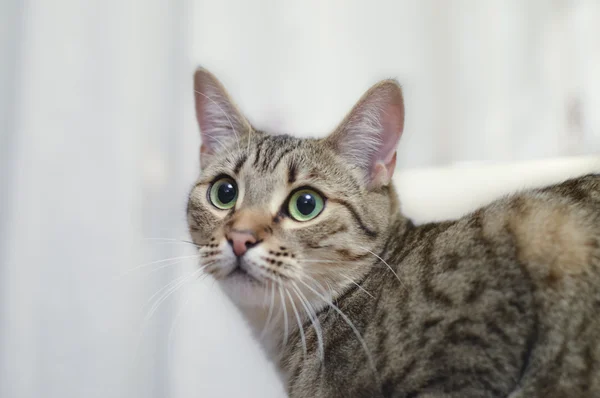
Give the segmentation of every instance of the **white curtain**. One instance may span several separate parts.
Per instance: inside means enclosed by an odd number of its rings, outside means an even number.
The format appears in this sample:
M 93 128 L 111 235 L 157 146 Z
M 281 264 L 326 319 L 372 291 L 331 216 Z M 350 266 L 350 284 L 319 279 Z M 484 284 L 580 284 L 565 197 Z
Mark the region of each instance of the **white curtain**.
M 600 152 L 600 35 L 600 2 L 593 0 L 552 1 L 542 0 L 462 0 L 440 1 L 387 0 L 383 1 L 309 0 L 301 2 L 281 1 L 228 2 L 204 1 L 194 9 L 194 58 L 219 74 L 257 126 L 275 126 L 281 131 L 314 135 L 322 133 L 333 127 L 365 89 L 377 79 L 396 76 L 404 86 L 407 111 L 406 126 L 398 160 L 400 167 L 418 167 L 470 161 L 509 161 L 596 153 Z
M 184 220 L 186 190 L 195 173 L 183 174 L 182 169 L 194 171 L 197 140 L 194 130 L 185 131 L 183 109 L 189 105 L 190 68 L 188 54 L 188 4 L 183 1 L 2 1 L 2 30 L 2 82 L 6 84 L 0 92 L 3 121 L 2 151 L 2 245 L 1 260 L 0 397 L 161 397 L 170 395 L 166 370 L 166 346 L 162 347 L 169 327 L 170 310 L 157 312 L 139 336 L 148 298 L 174 274 L 173 267 L 151 274 L 125 271 L 144 262 L 177 255 L 175 247 L 145 240 L 149 237 L 172 237 Z
M 408 118 L 398 161 L 400 168 L 423 167 L 473 161 L 506 161 L 600 153 L 600 2 L 595 0 L 385 1 L 292 1 L 92 0 L 2 0 L 0 10 L 0 397 L 277 397 L 283 394 L 271 369 L 230 304 L 211 281 L 183 283 L 161 306 L 153 306 L 169 288 L 155 295 L 160 288 L 194 270 L 193 251 L 183 243 L 160 239 L 186 239 L 185 220 L 186 194 L 197 173 L 199 140 L 192 110 L 191 74 L 198 63 L 216 72 L 256 126 L 313 137 L 331 129 L 366 88 L 380 78 L 397 77 L 404 85 Z M 177 260 L 138 266 L 178 256 Z

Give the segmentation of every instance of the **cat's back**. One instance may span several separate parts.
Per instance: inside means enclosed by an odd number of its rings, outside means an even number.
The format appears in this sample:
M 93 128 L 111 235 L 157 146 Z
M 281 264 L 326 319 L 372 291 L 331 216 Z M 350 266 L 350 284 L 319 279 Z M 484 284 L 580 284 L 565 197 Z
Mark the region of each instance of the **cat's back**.
M 415 226 L 403 224 L 393 233 L 383 256 L 398 278 L 385 267 L 375 267 L 361 285 L 372 297 L 357 288 L 338 298 L 339 307 L 360 331 L 364 345 L 336 314 L 322 313 L 319 320 L 323 326 L 327 365 L 323 367 L 316 357 L 291 369 L 290 396 L 307 397 L 363 396 L 368 397 L 548 397 L 600 397 L 600 175 L 589 175 L 546 188 L 522 192 L 499 200 L 456 221 Z M 315 340 L 309 329 L 307 339 Z
M 535 336 L 532 342 L 528 365 L 516 391 L 511 397 L 600 397 L 600 175 L 596 174 L 573 179 L 545 188 L 524 192 L 501 200 L 482 210 L 482 234 L 490 239 L 515 246 L 515 256 L 534 285 L 533 295 L 535 314 Z
M 429 343 L 423 345 L 435 360 L 425 363 L 430 370 L 442 362 L 443 366 L 431 374 L 423 370 L 423 380 L 443 376 L 461 378 L 446 369 L 469 364 L 482 374 L 486 372 L 492 375 L 487 381 L 493 384 L 500 397 L 500 391 L 512 391 L 510 398 L 533 397 L 561 398 L 566 397 L 600 397 L 600 175 L 587 175 L 544 188 L 525 191 L 505 197 L 456 221 L 419 226 L 409 233 L 393 260 L 399 264 L 398 270 L 413 289 L 405 304 L 412 316 L 428 326 L 432 319 L 445 319 L 435 324 L 440 332 L 437 336 L 445 345 L 443 349 L 450 360 L 438 355 L 440 348 Z M 452 327 L 462 319 L 464 328 L 454 336 Z M 408 334 L 423 336 L 423 330 L 415 329 Z M 458 349 L 452 351 L 456 341 Z M 396 291 L 393 286 L 387 292 Z
M 523 192 L 500 200 L 482 210 L 482 234 L 488 238 L 502 241 L 510 238 L 510 244 L 516 246 L 518 259 L 534 277 L 551 284 L 568 275 L 573 276 L 599 272 L 593 266 L 598 260 L 598 252 L 600 245 L 600 175 L 595 174 L 572 179 L 556 185 L 540 189 Z

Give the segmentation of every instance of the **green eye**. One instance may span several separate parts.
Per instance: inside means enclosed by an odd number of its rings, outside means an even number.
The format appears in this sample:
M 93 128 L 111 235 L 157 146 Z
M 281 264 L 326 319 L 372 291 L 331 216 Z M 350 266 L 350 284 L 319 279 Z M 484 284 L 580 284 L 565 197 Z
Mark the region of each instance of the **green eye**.
M 308 221 L 318 216 L 322 211 L 324 207 L 324 201 L 321 195 L 310 189 L 303 189 L 294 193 L 290 198 L 288 206 L 288 210 L 291 217 L 298 221 Z
M 230 209 L 235 205 L 238 194 L 237 187 L 234 181 L 231 178 L 225 177 L 218 180 L 211 185 L 209 193 L 210 202 L 219 209 L 225 210 Z

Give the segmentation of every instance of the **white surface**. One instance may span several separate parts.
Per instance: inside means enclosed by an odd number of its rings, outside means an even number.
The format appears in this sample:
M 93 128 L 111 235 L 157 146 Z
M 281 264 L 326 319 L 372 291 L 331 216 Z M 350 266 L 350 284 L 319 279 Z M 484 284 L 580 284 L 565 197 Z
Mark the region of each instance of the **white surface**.
M 472 164 L 456 167 L 435 168 L 400 171 L 394 179 L 400 197 L 403 212 L 417 223 L 432 221 L 440 221 L 459 217 L 504 195 L 528 188 L 534 188 L 548 185 L 593 172 L 600 173 L 600 156 L 590 156 L 586 157 L 559 158 L 536 161 L 494 164 Z
M 192 112 L 191 78 L 194 65 L 202 63 L 219 75 L 256 125 L 310 136 L 330 130 L 369 84 L 382 77 L 397 76 L 406 88 L 407 124 L 398 162 L 402 170 L 465 161 L 506 161 L 597 153 L 600 148 L 600 2 L 593 0 L 562 2 L 507 0 L 480 1 L 396 0 L 376 2 L 310 0 L 303 2 L 276 1 L 102 0 L 0 0 L 0 347 L 0 398 L 161 397 L 274 397 L 282 395 L 256 346 L 250 340 L 238 316 L 210 282 L 183 290 L 181 301 L 166 301 L 138 336 L 150 296 L 182 271 L 174 265 L 149 274 L 147 267 L 117 279 L 123 271 L 142 263 L 185 254 L 182 245 L 165 244 L 143 238 L 185 238 L 185 195 L 197 172 L 198 136 Z M 510 173 L 510 184 L 479 174 L 470 179 L 452 171 L 428 184 L 416 174 L 406 180 L 404 206 L 424 218 L 447 217 L 449 209 L 461 209 L 518 183 L 523 175 Z M 173 320 L 187 292 L 196 292 L 172 330 Z M 543 179 L 548 175 L 542 167 L 531 177 Z M 139 342 L 138 361 L 129 364 Z M 442 201 L 452 197 L 452 207 Z

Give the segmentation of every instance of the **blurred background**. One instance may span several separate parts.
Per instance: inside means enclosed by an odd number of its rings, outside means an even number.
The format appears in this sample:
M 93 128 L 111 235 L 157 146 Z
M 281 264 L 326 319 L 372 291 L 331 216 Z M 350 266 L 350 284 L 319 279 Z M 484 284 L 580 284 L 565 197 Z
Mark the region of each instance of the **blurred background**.
M 330 131 L 369 86 L 382 78 L 397 77 L 404 87 L 407 116 L 397 164 L 403 170 L 470 163 L 499 163 L 600 153 L 600 2 L 596 0 L 487 0 L 293 1 L 95 0 L 1 0 L 0 5 L 0 397 L 282 397 L 284 392 L 238 315 L 213 282 L 188 279 L 194 268 L 193 250 L 178 239 L 187 239 L 185 220 L 186 195 L 198 173 L 199 134 L 194 120 L 191 79 L 195 67 L 202 64 L 217 75 L 254 125 L 267 130 L 316 137 Z

